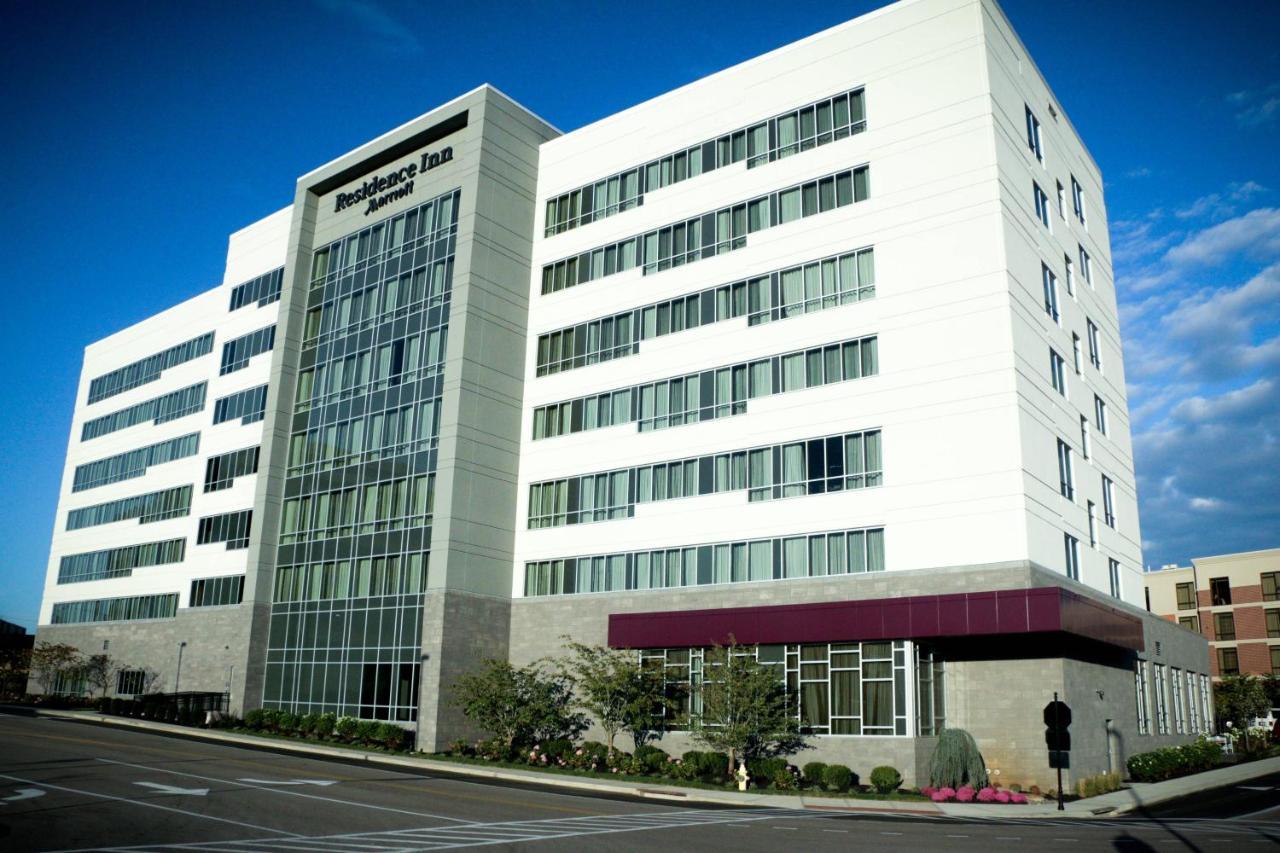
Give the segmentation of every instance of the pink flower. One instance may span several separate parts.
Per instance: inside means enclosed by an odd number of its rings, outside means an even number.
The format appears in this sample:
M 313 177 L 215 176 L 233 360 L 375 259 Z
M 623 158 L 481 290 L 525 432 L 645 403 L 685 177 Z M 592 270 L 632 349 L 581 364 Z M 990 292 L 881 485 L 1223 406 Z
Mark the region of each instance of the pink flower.
M 584 754 L 584 750 L 580 748 L 576 750 L 575 755 L 580 756 Z
M 1011 800 L 1011 794 L 1007 791 L 1003 790 L 996 792 L 995 797 L 996 801 L 1002 803 L 1009 803 Z
M 956 795 L 956 791 L 949 787 L 942 787 L 934 792 L 931 796 L 931 800 L 938 802 L 946 802 L 952 800 Z
M 957 802 L 971 802 L 974 798 L 975 793 L 972 787 L 973 786 L 965 785 L 957 789 L 955 795 Z
M 531 758 L 536 758 L 537 754 L 535 749 L 535 751 L 530 751 L 529 756 Z
M 612 769 L 611 767 L 611 772 L 616 774 L 618 772 L 618 768 L 617 767 L 613 767 Z
M 992 802 L 996 800 L 996 792 L 994 788 L 988 786 L 981 789 L 978 793 L 977 798 L 979 802 L 988 803 Z
M 1028 801 L 1027 797 L 1021 793 L 1015 792 L 1010 795 L 1010 802 L 1017 804 L 1026 804 Z
M 921 794 L 927 797 L 932 797 L 933 793 L 937 790 L 931 786 L 926 786 L 920 789 Z

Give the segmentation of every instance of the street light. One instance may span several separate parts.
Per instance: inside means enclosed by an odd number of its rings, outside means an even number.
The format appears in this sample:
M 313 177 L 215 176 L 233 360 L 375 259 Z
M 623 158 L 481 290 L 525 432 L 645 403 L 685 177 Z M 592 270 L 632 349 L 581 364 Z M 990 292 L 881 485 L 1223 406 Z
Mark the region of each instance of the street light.
M 180 679 L 183 651 L 187 644 L 186 640 L 179 643 L 178 650 L 177 665 L 175 679 L 175 695 L 180 691 Z

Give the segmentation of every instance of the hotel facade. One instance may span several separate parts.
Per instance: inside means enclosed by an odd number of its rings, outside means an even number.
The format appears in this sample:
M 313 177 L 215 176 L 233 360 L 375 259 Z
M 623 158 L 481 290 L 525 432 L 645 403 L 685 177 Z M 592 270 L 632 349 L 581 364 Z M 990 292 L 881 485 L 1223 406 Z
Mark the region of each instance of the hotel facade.
M 734 640 L 776 669 L 813 744 L 800 760 L 842 761 L 863 774 L 887 762 L 920 783 L 941 727 L 969 729 L 1002 782 L 1050 783 L 1041 710 L 1056 692 L 1074 709 L 1072 778 L 1122 767 L 1125 756 L 1211 730 L 1207 643 L 1143 609 L 1140 538 L 1116 298 L 1100 172 L 999 7 L 990 0 L 905 0 L 565 134 L 485 85 L 299 178 L 293 204 L 231 236 L 223 284 L 86 349 L 39 625 L 39 640 L 65 642 L 159 675 L 160 689 L 229 690 L 234 711 L 264 706 L 401 721 L 427 751 L 473 733 L 451 700 L 451 683 L 490 656 L 522 663 L 560 653 L 567 639 L 630 649 L 662 669 L 695 715 L 705 649 Z M 680 752 L 691 741 L 674 723 L 660 745 Z

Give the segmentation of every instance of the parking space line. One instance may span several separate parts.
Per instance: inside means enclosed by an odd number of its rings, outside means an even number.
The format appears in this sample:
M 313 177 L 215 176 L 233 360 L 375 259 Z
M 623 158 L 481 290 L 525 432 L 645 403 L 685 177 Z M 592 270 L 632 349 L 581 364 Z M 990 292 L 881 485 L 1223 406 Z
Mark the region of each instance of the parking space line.
M 124 766 L 138 769 L 227 784 L 235 787 L 254 789 L 275 794 L 317 800 L 373 810 L 383 811 L 462 824 L 469 824 L 475 822 L 467 820 L 440 815 L 371 804 L 306 793 L 269 786 L 251 784 L 238 780 L 206 776 L 187 772 L 136 764 L 98 757 L 95 761 L 118 766 Z
M 119 802 L 181 814 L 202 819 L 231 824 L 251 829 L 277 833 L 296 838 L 299 834 L 288 831 L 200 813 L 154 803 L 51 784 L 0 773 L 1 778 L 49 789 L 78 794 L 95 798 Z

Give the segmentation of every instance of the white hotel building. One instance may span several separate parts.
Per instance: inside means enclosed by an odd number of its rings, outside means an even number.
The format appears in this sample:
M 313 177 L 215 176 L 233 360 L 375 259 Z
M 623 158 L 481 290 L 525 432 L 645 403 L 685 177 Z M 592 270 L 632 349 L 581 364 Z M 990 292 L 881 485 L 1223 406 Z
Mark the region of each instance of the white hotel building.
M 231 691 L 236 710 L 264 705 L 403 721 L 429 751 L 469 731 L 449 697 L 452 680 L 495 654 L 522 663 L 560 651 L 563 638 L 635 649 L 696 695 L 703 648 L 736 639 L 784 672 L 815 756 L 866 772 L 884 762 L 919 780 L 940 726 L 968 728 L 1004 782 L 1048 780 L 1041 709 L 1057 690 L 1074 710 L 1072 774 L 1119 769 L 1128 754 L 1184 739 L 1210 726 L 1207 644 L 1143 612 L 1140 537 L 1115 290 L 1100 172 L 1026 50 L 993 0 L 904 0 L 564 135 L 491 87 L 481 87 L 300 178 L 294 205 L 232 236 L 224 285 L 87 348 L 38 633 L 154 670 L 171 691 L 183 642 L 182 688 Z M 213 343 L 140 378 L 103 382 L 116 370 L 211 333 Z M 227 488 L 209 460 L 258 447 Z M 89 440 L 86 424 L 143 404 L 109 433 Z M 99 524 L 72 529 L 71 513 L 106 502 Z M 202 384 L 174 411 L 151 400 Z M 160 491 L 159 511 L 115 503 Z M 265 276 L 247 305 L 236 308 L 236 288 Z M 663 748 L 685 749 L 687 734 L 670 731 Z M 84 466 L 130 452 L 132 461 Z

